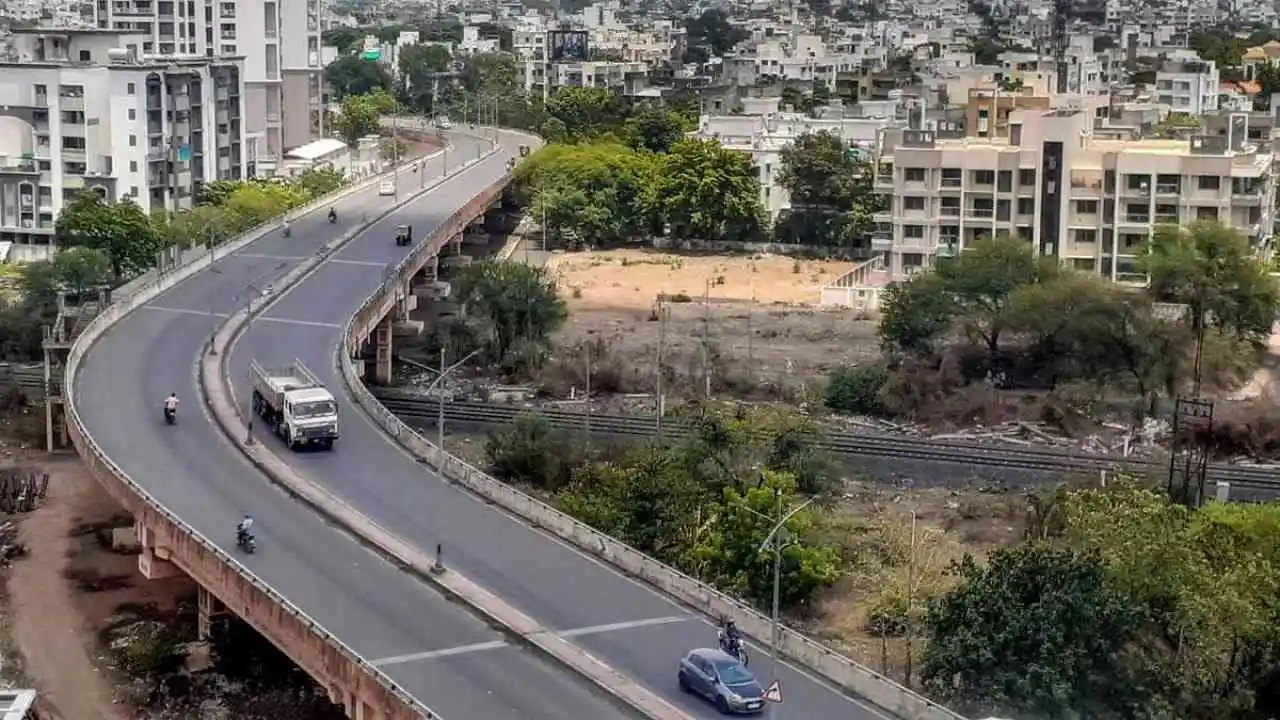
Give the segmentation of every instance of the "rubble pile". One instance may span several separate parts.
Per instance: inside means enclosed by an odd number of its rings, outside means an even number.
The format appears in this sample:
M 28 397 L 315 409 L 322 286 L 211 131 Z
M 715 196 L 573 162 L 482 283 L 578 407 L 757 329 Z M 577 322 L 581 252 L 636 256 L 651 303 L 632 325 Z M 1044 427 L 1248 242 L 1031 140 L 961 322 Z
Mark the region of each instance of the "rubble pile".
M 26 545 L 19 541 L 18 525 L 12 521 L 5 521 L 0 526 L 0 566 L 7 567 L 11 565 L 13 560 L 20 558 L 26 555 L 28 551 Z

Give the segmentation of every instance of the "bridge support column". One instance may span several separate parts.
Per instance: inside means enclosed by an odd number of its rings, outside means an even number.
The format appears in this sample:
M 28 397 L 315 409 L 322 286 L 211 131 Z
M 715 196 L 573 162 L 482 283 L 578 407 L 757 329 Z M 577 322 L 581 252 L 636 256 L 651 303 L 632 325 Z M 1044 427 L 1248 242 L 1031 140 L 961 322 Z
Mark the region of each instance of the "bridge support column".
M 389 318 L 383 318 L 374 331 L 375 363 L 373 379 L 374 384 L 381 385 L 391 384 L 392 376 L 393 344 L 393 320 Z
M 211 636 L 212 625 L 214 621 L 226 615 L 226 610 L 219 600 L 202 585 L 197 585 L 197 612 L 197 639 L 202 642 L 208 641 Z
M 141 550 L 138 559 L 139 572 L 148 580 L 158 580 L 182 575 L 182 571 L 171 562 L 171 554 L 170 549 L 165 538 L 161 537 L 140 517 L 135 519 L 135 529 Z

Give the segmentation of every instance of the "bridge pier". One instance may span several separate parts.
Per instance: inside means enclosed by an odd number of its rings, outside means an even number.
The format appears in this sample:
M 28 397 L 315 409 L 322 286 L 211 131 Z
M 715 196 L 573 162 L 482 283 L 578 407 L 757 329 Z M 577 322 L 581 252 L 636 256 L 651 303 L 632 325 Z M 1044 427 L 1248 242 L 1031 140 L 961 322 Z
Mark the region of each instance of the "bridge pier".
M 197 640 L 204 643 L 211 638 L 213 622 L 227 616 L 227 610 L 217 598 L 206 588 L 202 585 L 197 584 Z
M 156 532 L 154 527 L 142 517 L 135 516 L 135 529 L 140 549 L 138 564 L 140 575 L 149 580 L 157 580 L 175 577 L 184 574 L 172 561 L 172 553 L 165 540 Z
M 379 385 L 389 385 L 392 379 L 393 351 L 393 322 L 390 316 L 382 319 L 374 330 L 373 337 L 375 355 L 374 364 L 373 383 Z

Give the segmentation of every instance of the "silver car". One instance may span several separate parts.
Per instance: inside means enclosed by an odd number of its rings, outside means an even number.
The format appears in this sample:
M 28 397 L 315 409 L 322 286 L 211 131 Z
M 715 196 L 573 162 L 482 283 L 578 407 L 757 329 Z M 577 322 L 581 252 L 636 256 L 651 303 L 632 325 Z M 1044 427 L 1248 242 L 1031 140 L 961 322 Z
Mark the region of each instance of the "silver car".
M 697 694 L 714 704 L 721 713 L 749 715 L 762 713 L 764 705 L 762 687 L 751 672 L 737 659 L 718 649 L 701 648 L 692 650 L 681 660 L 678 673 L 679 688 L 684 692 Z

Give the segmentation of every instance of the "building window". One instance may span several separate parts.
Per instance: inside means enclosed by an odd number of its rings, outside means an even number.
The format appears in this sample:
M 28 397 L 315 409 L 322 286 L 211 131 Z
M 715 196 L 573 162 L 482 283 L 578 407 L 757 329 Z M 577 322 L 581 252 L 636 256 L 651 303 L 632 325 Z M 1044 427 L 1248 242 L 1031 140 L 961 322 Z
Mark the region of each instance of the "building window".
M 79 137 L 69 137 L 65 136 L 61 138 L 61 142 L 63 149 L 76 150 L 84 150 L 86 146 L 85 138 Z
M 131 160 L 129 168 L 131 172 L 137 172 L 138 170 L 137 161 Z
M 1098 213 L 1098 201 L 1094 200 L 1078 200 L 1076 203 L 1076 212 L 1085 215 L 1093 215 Z
M 1202 175 L 1197 177 L 1198 188 L 1201 190 L 1207 190 L 1216 191 L 1220 189 L 1220 178 L 1217 176 L 1210 176 Z
M 1019 185 L 1026 186 L 1034 186 L 1036 182 L 1036 173 L 1035 169 L 1019 169 Z
M 924 168 L 904 168 L 904 182 L 924 182 L 926 177 L 926 172 Z
M 1035 200 L 1031 198 L 1019 198 L 1017 201 L 1017 215 L 1033 215 L 1035 211 Z
M 129 147 L 137 147 L 137 136 L 133 134 L 129 134 Z
M 1088 229 L 1075 230 L 1075 241 L 1078 243 L 1094 243 L 1097 239 L 1097 234 L 1096 230 Z
M 127 93 L 131 95 L 136 93 L 136 84 L 131 82 L 127 84 Z
M 917 196 L 908 196 L 903 198 L 903 209 L 909 211 L 921 211 L 925 209 L 925 198 Z
M 975 170 L 971 172 L 971 180 L 974 185 L 984 185 L 989 186 L 995 184 L 995 172 L 990 170 Z
M 136 110 L 133 108 L 128 108 L 127 115 L 129 120 L 136 120 Z
M 922 239 L 924 236 L 924 225 L 908 224 L 903 226 L 903 234 L 904 238 L 913 239 Z

